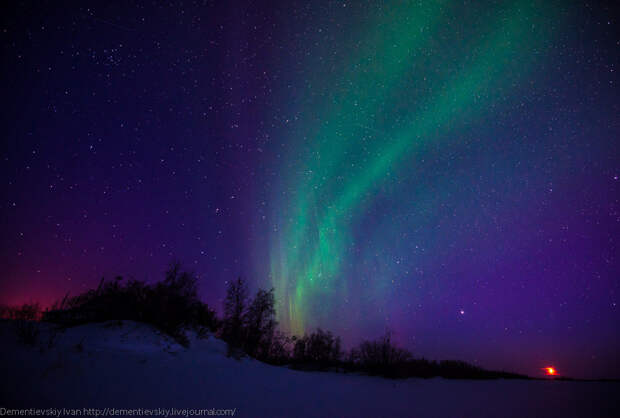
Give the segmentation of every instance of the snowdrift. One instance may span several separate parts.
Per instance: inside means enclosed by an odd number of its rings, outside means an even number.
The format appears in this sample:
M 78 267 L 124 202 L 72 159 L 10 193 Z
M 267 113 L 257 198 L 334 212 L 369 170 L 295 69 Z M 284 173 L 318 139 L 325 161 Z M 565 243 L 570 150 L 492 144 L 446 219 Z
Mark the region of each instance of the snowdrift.
M 474 381 L 469 380 L 421 379 L 394 380 L 350 374 L 299 371 L 268 365 L 249 358 L 238 360 L 226 357 L 226 344 L 213 337 L 202 339 L 190 334 L 190 347 L 184 348 L 148 325 L 130 321 L 89 324 L 64 330 L 56 334 L 53 325 L 42 323 L 36 346 L 26 346 L 18 342 L 10 322 L 5 321 L 0 324 L 0 369 L 3 373 L 0 394 L 0 409 L 47 408 L 111 411 L 122 409 L 161 411 L 176 410 L 176 416 L 195 414 L 205 415 L 232 409 L 234 416 L 249 417 L 508 417 L 569 417 L 620 416 L 617 400 L 620 384 L 612 382 L 591 382 L 504 380 Z

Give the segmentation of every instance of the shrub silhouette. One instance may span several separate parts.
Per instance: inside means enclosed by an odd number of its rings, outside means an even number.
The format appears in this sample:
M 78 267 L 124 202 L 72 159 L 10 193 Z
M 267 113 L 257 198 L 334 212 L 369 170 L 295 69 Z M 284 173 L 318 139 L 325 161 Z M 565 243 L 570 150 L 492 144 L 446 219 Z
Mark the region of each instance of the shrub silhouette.
M 247 304 L 247 286 L 241 277 L 236 280 L 229 282 L 226 296 L 224 304 L 224 318 L 222 322 L 221 337 L 228 345 L 228 356 L 232 355 L 237 351 L 243 349 L 245 338 L 245 332 L 244 319 L 246 314 Z
M 349 361 L 343 364 L 344 368 L 351 371 L 359 371 L 373 375 L 377 375 L 392 378 L 420 377 L 425 378 L 435 377 L 469 379 L 521 378 L 527 378 L 527 376 L 504 372 L 489 371 L 462 361 L 449 360 L 440 362 L 414 358 L 410 352 L 395 345 L 392 341 L 390 333 L 386 333 L 386 335 L 374 341 L 364 341 L 357 347 L 351 350 L 349 356 Z
M 412 359 L 411 353 L 407 350 L 396 347 L 392 342 L 390 333 L 388 332 L 382 338 L 372 341 L 365 341 L 360 344 L 358 348 L 350 350 L 350 361 L 360 369 L 371 374 L 378 374 L 390 377 L 398 377 L 402 372 L 402 368 L 404 364 Z
M 112 281 L 101 280 L 97 290 L 91 290 L 72 298 L 65 298 L 44 314 L 44 320 L 70 326 L 91 322 L 114 320 L 133 320 L 152 324 L 163 332 L 171 336 L 184 345 L 189 344 L 184 332 L 188 328 L 216 330 L 218 325 L 215 312 L 199 300 L 197 294 L 197 280 L 193 274 L 182 271 L 179 263 L 173 263 L 167 272 L 163 281 L 152 285 L 131 279 L 123 284 L 123 278 L 119 276 Z
M 26 303 L 16 307 L 4 307 L 3 312 L 3 318 L 9 319 L 13 321 L 14 329 L 19 341 L 22 343 L 29 345 L 33 345 L 37 342 L 39 334 L 39 330 L 37 322 L 41 317 L 41 309 L 39 303 Z
M 342 356 L 341 346 L 339 337 L 334 337 L 331 332 L 318 328 L 314 333 L 307 334 L 300 338 L 293 337 L 294 341 L 292 360 L 293 364 L 299 368 L 317 368 L 322 369 L 333 366 L 338 365 Z
M 251 356 L 268 362 L 272 352 L 272 343 L 277 323 L 275 319 L 275 306 L 274 289 L 267 290 L 259 289 L 252 301 L 248 301 L 247 292 L 247 285 L 240 276 L 237 280 L 231 281 L 228 285 L 226 298 L 224 304 L 224 317 L 222 324 L 220 337 L 228 343 L 228 355 L 237 355 L 242 351 Z M 278 353 L 279 358 L 283 353 Z
M 281 365 L 291 363 L 291 353 L 293 349 L 293 339 L 283 332 L 275 330 L 272 337 L 268 355 L 263 360 L 271 364 Z
M 474 378 L 478 379 L 483 378 L 488 378 L 509 377 L 499 372 L 493 372 L 485 370 L 477 366 L 472 365 L 462 361 L 454 360 L 445 360 L 437 363 L 437 366 L 439 370 L 438 375 L 445 378 Z
M 245 352 L 251 356 L 262 359 L 268 359 L 274 333 L 277 323 L 275 319 L 275 307 L 274 288 L 267 291 L 259 289 L 244 315 L 245 337 Z

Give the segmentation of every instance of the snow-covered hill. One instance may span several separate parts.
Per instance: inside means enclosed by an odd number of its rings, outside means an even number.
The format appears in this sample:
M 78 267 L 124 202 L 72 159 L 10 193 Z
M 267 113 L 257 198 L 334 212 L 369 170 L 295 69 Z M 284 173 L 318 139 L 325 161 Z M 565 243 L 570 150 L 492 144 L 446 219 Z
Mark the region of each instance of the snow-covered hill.
M 0 408 L 63 408 L 94 412 L 91 408 L 134 409 L 134 415 L 149 409 L 154 413 L 175 408 L 178 416 L 191 412 L 207 414 L 227 409 L 237 417 L 396 417 L 499 417 L 552 416 L 563 417 L 620 416 L 617 401 L 620 387 L 619 383 L 502 380 L 484 381 L 430 379 L 391 380 L 358 375 L 318 372 L 303 372 L 272 366 L 247 358 L 240 360 L 226 357 L 226 345 L 216 338 L 198 339 L 192 335 L 190 348 L 185 349 L 147 325 L 125 320 L 120 327 L 117 322 L 86 325 L 68 329 L 57 335 L 50 349 L 48 342 L 51 335 L 51 325 L 40 323 L 41 333 L 37 346 L 29 347 L 19 344 L 9 322 L 0 323 L 0 369 L 1 373 Z M 108 409 L 106 413 L 118 412 Z

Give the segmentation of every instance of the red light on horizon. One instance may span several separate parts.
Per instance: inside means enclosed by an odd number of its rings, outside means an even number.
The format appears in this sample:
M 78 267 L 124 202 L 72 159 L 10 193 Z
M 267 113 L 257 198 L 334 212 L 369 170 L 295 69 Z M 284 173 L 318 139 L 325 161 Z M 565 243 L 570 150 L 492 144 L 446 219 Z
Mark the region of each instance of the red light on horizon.
M 556 376 L 557 374 L 557 370 L 553 367 L 546 367 L 542 369 L 546 372 L 546 374 L 549 376 Z

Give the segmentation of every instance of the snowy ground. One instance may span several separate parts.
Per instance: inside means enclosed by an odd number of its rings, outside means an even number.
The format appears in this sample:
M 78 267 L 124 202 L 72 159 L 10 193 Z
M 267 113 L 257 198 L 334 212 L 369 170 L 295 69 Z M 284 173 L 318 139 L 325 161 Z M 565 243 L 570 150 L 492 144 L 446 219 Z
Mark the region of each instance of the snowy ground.
M 412 379 L 397 381 L 365 376 L 315 372 L 303 372 L 267 365 L 247 358 L 240 361 L 225 357 L 225 343 L 212 337 L 206 340 L 192 339 L 190 349 L 185 349 L 159 334 L 147 325 L 126 321 L 119 327 L 117 323 L 93 324 L 69 329 L 58 335 L 52 348 L 47 347 L 49 327 L 43 323 L 38 345 L 33 348 L 19 345 L 9 323 L 0 323 L 0 370 L 2 374 L 0 393 L 0 415 L 3 408 L 134 409 L 234 409 L 235 416 L 248 417 L 393 417 L 397 416 L 418 417 L 571 417 L 620 416 L 620 383 L 502 380 L 480 381 L 432 379 Z

